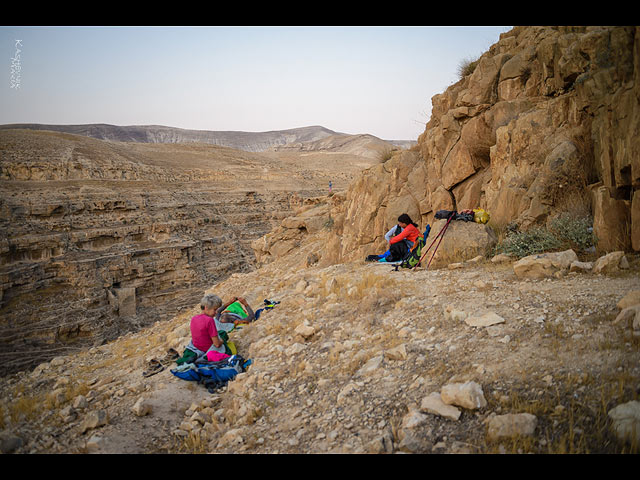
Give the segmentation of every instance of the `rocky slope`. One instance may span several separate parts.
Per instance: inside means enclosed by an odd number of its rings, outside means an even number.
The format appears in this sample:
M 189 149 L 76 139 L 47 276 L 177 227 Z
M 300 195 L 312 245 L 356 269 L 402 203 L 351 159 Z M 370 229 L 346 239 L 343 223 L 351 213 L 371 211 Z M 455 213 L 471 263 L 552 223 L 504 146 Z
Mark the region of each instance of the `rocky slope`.
M 339 156 L 340 165 L 313 157 L 297 163 L 294 156 L 273 153 L 263 155 L 204 144 L 178 145 L 110 142 L 74 135 L 43 131 L 5 130 L 0 132 L 1 157 L 0 172 L 0 303 L 2 339 L 0 343 L 1 371 L 27 367 L 65 351 L 100 344 L 122 333 L 171 316 L 199 299 L 202 286 L 222 279 L 233 273 L 254 269 L 255 258 L 250 243 L 268 232 L 307 198 L 326 192 L 331 179 L 336 190 L 344 189 L 355 173 L 378 160 L 347 154 Z
M 256 322 L 230 334 L 240 353 L 254 363 L 222 389 L 211 394 L 203 385 L 179 379 L 171 373 L 173 362 L 151 377 L 142 376 L 151 358 L 162 358 L 170 348 L 181 350 L 189 340 L 189 318 L 198 312 L 197 304 L 170 319 L 78 354 L 60 356 L 28 373 L 8 376 L 0 380 L 3 450 L 19 453 L 180 453 L 617 453 L 637 451 L 638 440 L 627 440 L 625 425 L 632 425 L 640 384 L 639 325 L 620 312 L 629 305 L 640 303 L 640 265 L 636 256 L 629 256 L 623 270 L 616 263 L 600 273 L 563 269 L 541 279 L 519 274 L 513 262 L 495 263 L 482 258 L 464 263 L 458 268 L 425 269 L 393 271 L 392 266 L 359 262 L 322 266 L 309 260 L 328 235 L 326 230 L 306 236 L 299 248 L 252 272 L 238 273 L 206 290 L 228 298 L 243 294 L 255 308 L 266 298 L 282 302 Z

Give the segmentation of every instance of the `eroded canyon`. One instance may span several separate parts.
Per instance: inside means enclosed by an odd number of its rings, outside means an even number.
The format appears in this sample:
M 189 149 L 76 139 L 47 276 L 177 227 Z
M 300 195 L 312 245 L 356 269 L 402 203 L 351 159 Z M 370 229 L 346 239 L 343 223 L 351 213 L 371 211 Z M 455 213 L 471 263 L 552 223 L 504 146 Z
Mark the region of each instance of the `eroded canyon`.
M 343 189 L 356 172 L 378 162 L 380 145 L 390 145 L 379 141 L 374 148 L 361 147 L 357 154 L 316 151 L 302 155 L 296 151 L 254 153 L 208 144 L 160 144 L 106 141 L 66 133 L 17 129 L 0 131 L 1 158 L 0 175 L 0 318 L 0 354 L 4 372 L 28 367 L 66 352 L 102 343 L 174 315 L 198 301 L 204 289 L 236 272 L 246 272 L 254 268 L 255 256 L 249 244 L 264 235 L 308 198 L 327 194 L 330 180 L 334 190 Z

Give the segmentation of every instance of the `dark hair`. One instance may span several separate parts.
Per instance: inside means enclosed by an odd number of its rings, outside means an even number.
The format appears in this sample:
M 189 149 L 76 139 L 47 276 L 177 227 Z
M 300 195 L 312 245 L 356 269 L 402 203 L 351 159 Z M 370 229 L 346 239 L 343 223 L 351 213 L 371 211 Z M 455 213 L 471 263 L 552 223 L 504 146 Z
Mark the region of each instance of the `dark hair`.
M 413 224 L 417 229 L 418 225 L 414 223 L 408 214 L 404 213 L 398 217 L 398 222 L 404 223 L 408 225 L 409 224 Z

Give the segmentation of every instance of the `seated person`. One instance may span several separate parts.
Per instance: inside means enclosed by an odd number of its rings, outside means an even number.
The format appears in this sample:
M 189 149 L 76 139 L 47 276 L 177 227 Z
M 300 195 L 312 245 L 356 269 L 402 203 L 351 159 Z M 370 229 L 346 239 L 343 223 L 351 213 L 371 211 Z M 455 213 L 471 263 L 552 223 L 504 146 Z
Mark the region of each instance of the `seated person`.
M 228 302 L 217 309 L 214 318 L 217 329 L 222 331 L 229 332 L 234 329 L 237 324 L 247 324 L 252 322 L 255 318 L 255 314 L 251 308 L 243 297 L 235 297 Z
M 381 259 L 380 262 L 392 262 L 402 260 L 411 249 L 418 238 L 422 236 L 417 227 L 418 227 L 406 213 L 404 213 L 398 217 L 398 225 L 403 229 L 401 233 L 392 237 L 389 241 L 390 244 L 389 255 Z
M 398 224 L 390 229 L 385 235 L 385 239 L 389 245 L 389 243 L 392 237 L 400 234 L 404 229 Z M 377 254 L 369 255 L 366 259 L 366 261 L 387 261 L 385 259 L 390 256 L 391 252 L 388 250 L 382 254 Z
M 222 305 L 222 300 L 217 295 L 211 294 L 206 294 L 202 299 L 200 305 L 202 313 L 193 317 L 190 323 L 190 327 L 192 339 L 187 349 L 191 350 L 201 357 L 205 355 L 209 351 L 216 351 L 221 353 L 225 352 L 224 344 L 219 335 L 214 318 Z

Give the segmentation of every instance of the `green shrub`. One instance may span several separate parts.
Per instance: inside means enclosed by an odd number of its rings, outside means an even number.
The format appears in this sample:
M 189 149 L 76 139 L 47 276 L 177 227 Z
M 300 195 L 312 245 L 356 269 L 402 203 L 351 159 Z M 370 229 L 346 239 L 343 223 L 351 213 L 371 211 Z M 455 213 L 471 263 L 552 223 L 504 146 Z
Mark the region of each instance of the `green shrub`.
M 583 251 L 595 245 L 597 241 L 592 228 L 593 222 L 591 217 L 585 217 L 577 218 L 565 213 L 553 219 L 550 223 L 550 229 L 562 244 L 562 248 L 567 249 L 571 248 L 577 251 Z
M 582 252 L 595 245 L 597 240 L 593 233 L 591 217 L 574 217 L 568 214 L 563 214 L 551 220 L 548 228 L 537 226 L 532 227 L 525 231 L 511 230 L 502 242 L 497 245 L 494 252 L 496 254 L 503 253 L 518 258 L 550 251 L 556 251 L 568 249 L 573 249 L 577 253 Z
M 496 254 L 501 253 L 507 254 L 514 257 L 519 258 L 560 248 L 561 244 L 553 233 L 542 227 L 533 227 L 525 231 L 517 231 L 511 232 L 506 236 L 505 240 L 496 247 Z

